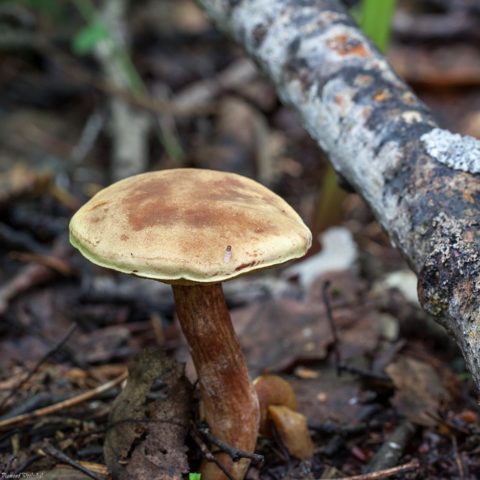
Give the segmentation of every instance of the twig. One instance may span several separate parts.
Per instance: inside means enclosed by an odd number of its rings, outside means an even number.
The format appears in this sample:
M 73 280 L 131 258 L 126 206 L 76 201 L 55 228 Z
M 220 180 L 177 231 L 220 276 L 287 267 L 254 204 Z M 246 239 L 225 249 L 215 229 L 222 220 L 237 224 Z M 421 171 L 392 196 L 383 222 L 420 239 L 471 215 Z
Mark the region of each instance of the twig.
M 116 378 L 91 390 L 66 400 L 34 411 L 27 414 L 19 415 L 15 417 L 0 421 L 0 430 L 26 423 L 37 418 L 52 414 L 71 407 L 78 405 L 95 397 L 111 389 L 119 384 L 128 377 L 128 372 L 126 371 Z
M 28 398 L 23 402 L 17 403 L 7 412 L 4 415 L 0 416 L 0 420 L 11 418 L 26 413 L 30 412 L 36 409 L 42 408 L 50 404 L 65 400 L 66 396 L 61 396 L 55 395 L 55 396 L 48 392 L 42 391 Z
M 369 462 L 364 472 L 367 473 L 377 471 L 395 466 L 402 455 L 408 443 L 415 433 L 417 429 L 416 426 L 407 420 L 405 420 L 393 431 L 384 442 L 381 448 L 376 453 Z
M 53 255 L 49 254 L 39 254 L 24 252 L 14 252 L 9 253 L 9 257 L 20 262 L 25 263 L 33 263 L 47 267 L 56 272 L 62 275 L 67 276 L 72 274 L 73 270 L 69 263 L 63 259 Z
M 352 476 L 346 477 L 337 477 L 331 480 L 376 480 L 385 478 L 412 470 L 417 470 L 420 466 L 418 459 L 414 459 L 406 464 L 374 472 Z
M 462 480 L 466 478 L 464 465 L 461 457 L 458 450 L 458 446 L 456 437 L 453 435 L 451 436 L 452 440 L 452 446 L 454 453 L 455 462 L 457 466 L 459 475 L 459 479 L 461 479 Z
M 12 228 L 8 225 L 0 221 L 0 240 L 2 243 L 4 245 L 21 250 L 24 250 L 40 254 L 46 254 L 46 248 L 35 240 L 35 239 L 28 234 L 22 231 L 18 231 Z
M 80 165 L 91 150 L 99 136 L 100 133 L 104 127 L 106 119 L 106 113 L 96 108 L 89 116 L 85 125 L 84 126 L 78 141 L 70 152 L 70 157 L 75 165 Z
M 8 400 L 14 396 L 16 392 L 24 386 L 32 377 L 36 373 L 40 367 L 48 358 L 52 356 L 62 348 L 70 338 L 73 333 L 77 327 L 76 323 L 72 325 L 62 339 L 42 357 L 40 358 L 24 379 L 20 381 L 0 403 L 0 409 L 6 404 Z
M 333 318 L 331 304 L 329 298 L 328 291 L 331 284 L 328 280 L 323 283 L 322 289 L 322 295 L 326 310 L 327 318 L 329 324 L 333 339 L 333 349 L 334 359 L 336 370 L 338 375 L 341 373 L 340 364 L 341 361 L 339 349 L 339 341 L 338 337 L 335 323 Z
M 261 466 L 264 461 L 263 455 L 252 453 L 247 452 L 237 449 L 218 439 L 213 435 L 212 435 L 207 426 L 202 425 L 198 427 L 198 430 L 204 438 L 222 450 L 220 451 L 227 453 L 231 457 L 234 462 L 236 462 L 243 458 L 250 459 L 253 464 Z
M 370 370 L 364 369 L 351 365 L 340 363 L 337 367 L 338 371 L 342 372 L 345 371 L 359 376 L 365 379 L 380 381 L 384 383 L 392 384 L 391 379 L 387 375 Z
M 372 372 L 376 374 L 382 374 L 386 366 L 390 364 L 399 351 L 403 349 L 407 343 L 406 339 L 401 339 L 387 348 L 379 355 L 375 359 L 372 364 Z
M 242 84 L 247 84 L 251 81 L 258 75 L 258 71 L 252 61 L 243 58 L 232 63 L 226 68 L 212 77 L 192 83 L 179 92 L 172 98 L 170 102 L 172 110 L 178 112 L 200 111 L 208 108 L 209 103 L 223 90 L 230 90 Z
M 192 421 L 191 435 L 193 439 L 201 450 L 203 456 L 207 461 L 212 462 L 222 471 L 229 480 L 235 480 L 234 478 L 223 465 L 217 459 L 213 453 L 209 450 L 207 446 L 200 437 L 197 429 L 194 423 Z
M 38 454 L 34 454 L 34 455 L 28 458 L 15 469 L 14 474 L 19 475 L 21 474 L 29 467 L 34 463 L 43 458 L 43 456 Z
M 41 450 L 50 456 L 61 462 L 65 463 L 76 469 L 80 471 L 91 478 L 95 480 L 104 480 L 103 476 L 98 475 L 72 459 L 64 453 L 51 445 L 48 444 L 41 449 Z
M 35 286 L 47 282 L 56 276 L 58 272 L 42 264 L 30 264 L 22 268 L 19 272 L 0 288 L 0 318 L 4 315 L 8 308 L 9 302 L 18 295 Z M 50 254 L 61 259 L 65 259 L 70 251 L 70 247 L 63 236 L 60 236 L 55 242 Z

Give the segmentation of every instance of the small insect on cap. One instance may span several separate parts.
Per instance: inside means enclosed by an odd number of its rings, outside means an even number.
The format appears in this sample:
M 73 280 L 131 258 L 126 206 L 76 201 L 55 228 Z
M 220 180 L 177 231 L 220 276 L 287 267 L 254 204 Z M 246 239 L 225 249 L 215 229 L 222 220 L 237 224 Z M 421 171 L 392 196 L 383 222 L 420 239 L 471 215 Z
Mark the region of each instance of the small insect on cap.
M 303 256 L 311 244 L 311 234 L 297 213 L 281 198 L 257 182 L 236 174 L 209 170 L 184 168 L 145 173 L 122 180 L 99 192 L 76 213 L 70 223 L 70 242 L 93 263 L 123 272 L 171 283 L 187 284 L 220 282 L 248 272 L 288 261 Z

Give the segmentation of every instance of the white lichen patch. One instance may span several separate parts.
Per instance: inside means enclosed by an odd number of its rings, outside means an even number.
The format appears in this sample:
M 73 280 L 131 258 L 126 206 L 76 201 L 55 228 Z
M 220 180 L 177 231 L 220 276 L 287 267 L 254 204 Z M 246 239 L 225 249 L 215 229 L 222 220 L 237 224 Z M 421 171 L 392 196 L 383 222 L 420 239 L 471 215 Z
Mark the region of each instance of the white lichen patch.
M 424 117 L 420 112 L 413 110 L 412 111 L 408 111 L 404 112 L 401 116 L 402 120 L 403 120 L 408 124 L 416 123 L 424 121 Z
M 472 173 L 480 173 L 480 140 L 470 136 L 465 136 L 458 134 L 454 134 L 445 129 L 435 128 L 426 134 L 422 135 L 421 140 L 428 154 L 436 160 L 456 170 Z

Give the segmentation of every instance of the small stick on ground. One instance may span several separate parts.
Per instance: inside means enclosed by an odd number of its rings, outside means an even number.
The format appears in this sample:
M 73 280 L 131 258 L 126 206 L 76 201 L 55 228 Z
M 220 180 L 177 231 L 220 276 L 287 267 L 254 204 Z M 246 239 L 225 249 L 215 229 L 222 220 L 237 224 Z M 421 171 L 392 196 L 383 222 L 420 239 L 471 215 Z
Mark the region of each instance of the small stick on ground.
M 92 149 L 106 123 L 106 115 L 104 111 L 96 108 L 89 116 L 84 126 L 79 139 L 70 152 L 70 157 L 75 166 L 79 167 Z
M 379 381 L 383 383 L 392 384 L 392 380 L 387 375 L 370 370 L 365 369 L 342 363 L 337 365 L 337 370 L 341 372 L 345 371 L 357 375 L 366 380 L 374 380 Z
M 465 472 L 464 464 L 463 463 L 462 458 L 458 450 L 458 446 L 456 437 L 452 434 L 452 446 L 453 448 L 455 461 L 457 466 L 459 475 L 459 479 L 463 480 L 463 479 L 467 478 Z
M 340 375 L 341 371 L 340 366 L 340 361 L 341 361 L 339 349 L 339 341 L 338 337 L 335 323 L 333 317 L 331 305 L 329 298 L 328 291 L 331 285 L 330 281 L 325 281 L 323 285 L 322 290 L 323 301 L 325 305 L 327 318 L 331 331 L 333 339 L 333 349 L 334 359 L 337 375 Z
M 381 447 L 372 458 L 364 471 L 367 473 L 381 470 L 395 466 L 402 455 L 407 445 L 417 430 L 416 426 L 407 420 L 398 425 L 391 435 L 390 434 Z
M 213 435 L 212 435 L 207 426 L 201 426 L 197 428 L 200 433 L 207 441 L 216 446 L 223 452 L 227 453 L 231 457 L 234 462 L 236 462 L 243 458 L 247 458 L 251 460 L 252 464 L 260 466 L 264 463 L 264 458 L 262 455 L 253 453 L 246 452 L 235 448 L 218 439 Z
M 40 450 L 59 461 L 67 464 L 76 469 L 80 471 L 91 478 L 95 480 L 105 480 L 103 476 L 98 475 L 75 461 L 61 451 L 49 444 L 48 444 Z
M 33 287 L 42 284 L 44 284 L 57 276 L 58 272 L 42 264 L 30 264 L 25 266 L 13 277 L 0 288 L 0 319 L 6 312 L 10 302 L 16 297 Z M 70 246 L 62 235 L 56 241 L 49 255 L 62 259 L 66 259 L 70 251 Z
M 73 333 L 77 327 L 76 323 L 72 325 L 62 339 L 47 352 L 44 356 L 40 358 L 34 366 L 28 373 L 25 378 L 20 381 L 9 393 L 0 403 L 0 409 L 14 396 L 16 392 L 22 388 L 32 377 L 36 373 L 40 367 L 48 358 L 52 356 L 60 350 L 66 343 L 70 338 Z
M 387 478 L 400 473 L 404 473 L 410 470 L 416 470 L 420 467 L 420 463 L 417 459 L 413 459 L 413 460 L 405 464 L 398 466 L 374 472 L 352 476 L 346 477 L 337 477 L 331 480 L 375 480 Z
M 229 480 L 235 480 L 234 478 L 221 463 L 209 449 L 200 437 L 196 426 L 192 423 L 191 431 L 190 433 L 193 439 L 198 446 L 205 460 L 209 462 L 213 462 L 225 475 Z
M 128 372 L 126 371 L 116 378 L 91 390 L 61 402 L 42 408 L 38 409 L 26 414 L 18 415 L 18 416 L 0 421 L 0 430 L 1 430 L 27 423 L 32 420 L 48 415 L 76 406 L 97 396 L 111 389 L 119 384 L 128 377 Z

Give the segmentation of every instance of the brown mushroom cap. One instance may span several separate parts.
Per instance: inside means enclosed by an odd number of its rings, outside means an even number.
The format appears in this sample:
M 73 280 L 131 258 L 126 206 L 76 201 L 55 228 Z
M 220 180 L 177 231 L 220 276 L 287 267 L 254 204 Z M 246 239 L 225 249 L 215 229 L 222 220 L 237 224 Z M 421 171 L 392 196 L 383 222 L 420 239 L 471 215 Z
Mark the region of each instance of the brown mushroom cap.
M 210 283 L 223 281 L 253 270 L 264 268 L 303 256 L 311 244 L 311 234 L 297 213 L 281 198 L 257 182 L 236 174 L 216 171 L 185 168 L 146 173 L 122 180 L 99 192 L 76 213 L 70 222 L 70 239 L 83 255 L 96 264 L 127 273 L 171 283 Z

